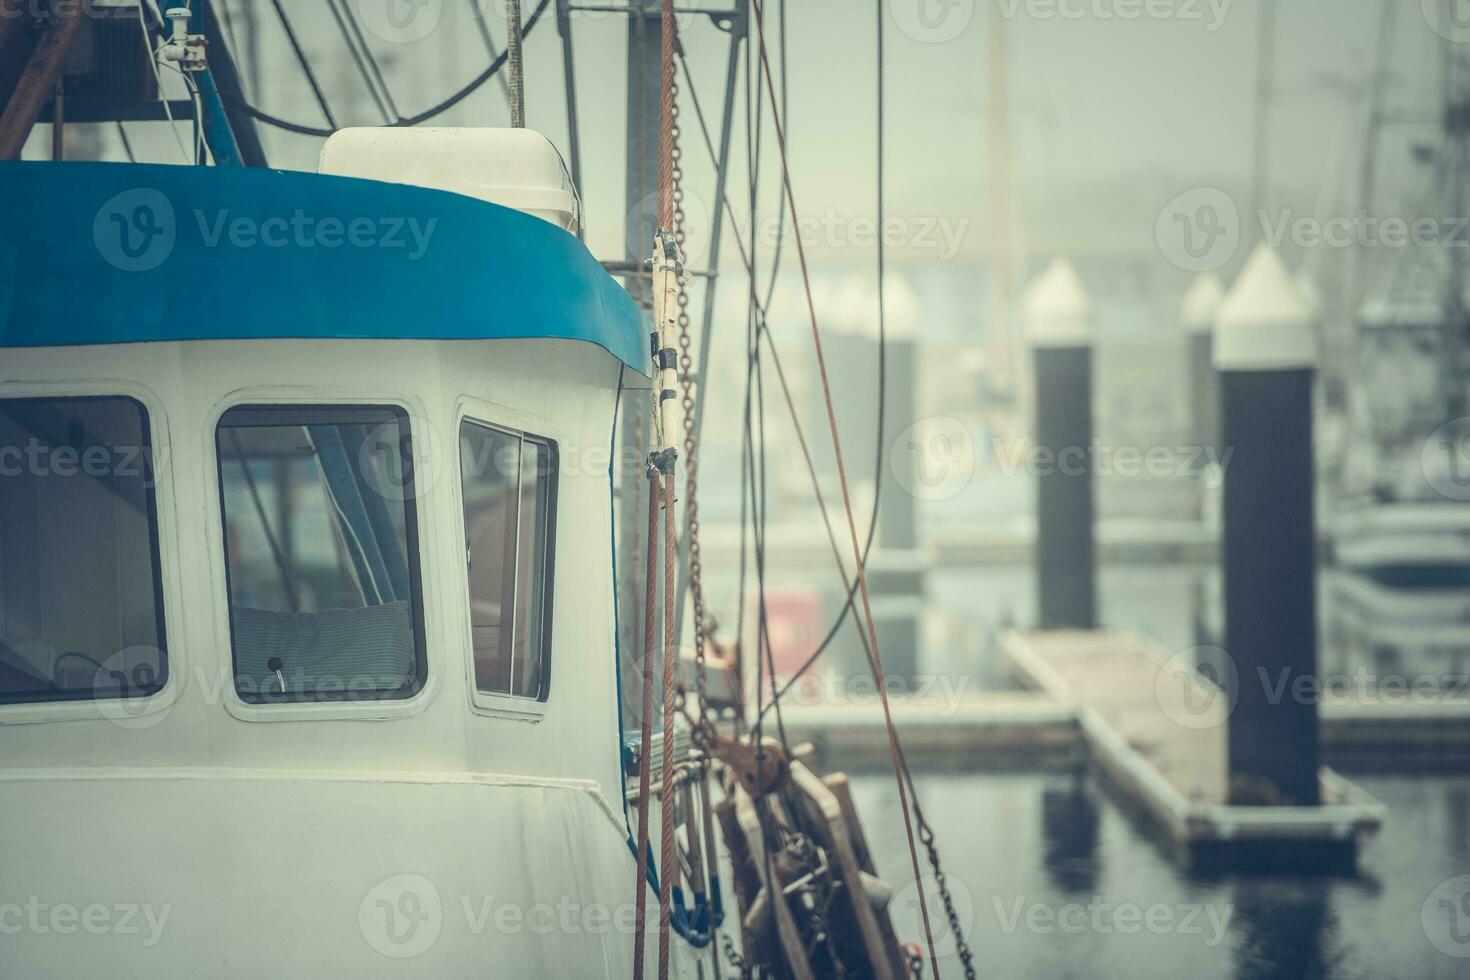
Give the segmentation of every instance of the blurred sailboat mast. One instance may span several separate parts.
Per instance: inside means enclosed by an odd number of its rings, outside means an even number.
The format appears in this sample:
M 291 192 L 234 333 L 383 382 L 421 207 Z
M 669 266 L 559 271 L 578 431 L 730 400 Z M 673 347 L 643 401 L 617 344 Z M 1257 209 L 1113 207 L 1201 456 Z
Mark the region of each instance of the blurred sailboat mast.
M 1442 203 L 1450 217 L 1458 219 L 1468 215 L 1467 181 L 1470 177 L 1470 66 L 1461 44 L 1447 40 L 1442 47 L 1444 60 L 1444 141 L 1441 149 Z M 1467 318 L 1465 292 L 1467 281 L 1466 248 L 1447 248 L 1449 264 L 1443 326 L 1444 355 L 1441 360 L 1447 419 L 1463 418 L 1467 410 L 1466 330 Z
M 1007 48 L 1005 18 L 998 15 L 991 18 L 989 41 L 989 75 L 987 114 L 988 177 L 991 224 L 991 345 L 991 375 L 997 390 L 1010 398 L 1020 394 L 1025 372 L 1016 370 L 1012 318 L 1014 299 L 1015 258 L 1013 251 L 1012 204 L 1012 153 Z

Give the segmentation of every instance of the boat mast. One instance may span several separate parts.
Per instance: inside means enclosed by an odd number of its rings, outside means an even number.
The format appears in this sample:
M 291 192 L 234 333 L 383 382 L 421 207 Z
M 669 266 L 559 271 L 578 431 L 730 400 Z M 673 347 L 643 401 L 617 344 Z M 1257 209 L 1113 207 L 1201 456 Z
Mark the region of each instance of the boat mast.
M 1467 179 L 1470 169 L 1470 69 L 1457 43 L 1446 40 L 1443 45 L 1445 68 L 1444 142 L 1441 150 L 1444 200 L 1449 215 L 1458 217 L 1468 215 Z M 1466 338 L 1467 316 L 1466 300 L 1467 270 L 1465 249 L 1448 248 L 1449 270 L 1442 329 L 1444 349 L 1441 360 L 1446 414 L 1447 419 L 1460 419 L 1467 413 L 1467 391 Z

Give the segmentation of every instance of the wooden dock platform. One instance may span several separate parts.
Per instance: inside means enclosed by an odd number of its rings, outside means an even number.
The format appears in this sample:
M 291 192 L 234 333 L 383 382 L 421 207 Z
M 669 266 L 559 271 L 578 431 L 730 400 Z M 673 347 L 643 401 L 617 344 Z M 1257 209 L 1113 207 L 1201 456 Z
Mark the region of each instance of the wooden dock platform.
M 1164 831 L 1168 848 L 1193 870 L 1252 867 L 1351 870 L 1360 837 L 1377 829 L 1386 817 L 1385 808 L 1328 768 L 1321 771 L 1323 805 L 1315 807 L 1234 806 L 1227 804 L 1226 697 L 1187 666 L 1170 664 L 1153 643 L 1133 632 L 1009 633 L 1002 643 L 1006 658 L 1019 680 L 1074 709 L 1090 757 L 1107 779 L 1147 819 Z

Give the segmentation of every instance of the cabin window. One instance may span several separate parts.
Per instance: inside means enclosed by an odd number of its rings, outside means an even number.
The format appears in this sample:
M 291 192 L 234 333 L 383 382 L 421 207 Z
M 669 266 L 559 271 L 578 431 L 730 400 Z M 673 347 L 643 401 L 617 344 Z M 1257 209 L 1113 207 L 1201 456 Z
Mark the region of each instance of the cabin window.
M 218 423 L 217 442 L 227 565 L 235 688 L 242 700 L 255 703 L 408 698 L 420 689 L 426 676 L 417 550 L 413 446 L 406 414 L 390 407 L 249 407 L 230 409 Z
M 476 688 L 479 692 L 545 702 L 549 693 L 552 564 L 557 466 L 556 446 L 549 441 L 466 420 L 459 429 L 473 658 Z
M 106 700 L 145 697 L 162 689 L 167 677 L 153 455 L 146 409 L 131 398 L 0 399 L 0 703 Z

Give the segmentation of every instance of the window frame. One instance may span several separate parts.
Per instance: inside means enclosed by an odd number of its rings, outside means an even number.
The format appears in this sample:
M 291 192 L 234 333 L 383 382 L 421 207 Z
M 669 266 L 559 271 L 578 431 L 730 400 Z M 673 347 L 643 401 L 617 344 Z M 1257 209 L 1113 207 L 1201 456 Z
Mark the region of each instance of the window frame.
M 457 570 L 461 585 L 460 593 L 464 608 L 462 636 L 465 647 L 466 681 L 470 702 L 475 712 L 525 721 L 537 721 L 547 714 L 553 687 L 556 548 L 561 471 L 560 441 L 556 436 L 541 434 L 547 429 L 530 417 L 507 421 L 506 414 L 479 400 L 463 399 L 456 413 L 453 432 L 454 508 L 456 512 Z M 542 574 L 542 630 L 544 657 L 540 690 L 537 697 L 481 690 L 478 686 L 474 650 L 469 567 L 465 547 L 467 536 L 464 475 L 460 433 L 467 424 L 519 439 L 523 450 L 527 443 L 548 449 L 550 461 L 546 490 L 545 567 Z M 520 604 L 520 510 L 518 506 L 516 535 L 517 549 L 514 570 L 512 635 Z M 510 672 L 514 679 L 514 660 Z
M 18 700 L 0 704 L 0 726 L 104 720 L 125 731 L 143 730 L 162 722 L 181 694 L 190 671 L 187 650 L 171 640 L 183 606 L 179 573 L 179 543 L 171 460 L 174 456 L 168 417 L 161 398 L 149 387 L 130 381 L 73 382 L 72 381 L 0 382 L 0 400 L 26 401 L 125 400 L 140 408 L 143 425 L 142 433 L 149 449 L 152 486 L 148 488 L 151 516 L 155 602 L 159 622 L 158 645 L 164 656 L 165 677 L 160 689 L 138 698 Z
M 299 718 L 344 717 L 342 711 L 352 705 L 374 709 L 414 707 L 432 693 L 433 684 L 426 626 L 424 575 L 426 560 L 420 523 L 423 517 L 417 501 L 428 494 L 424 491 L 403 497 L 405 545 L 410 584 L 410 603 L 413 625 L 415 676 L 412 683 L 389 692 L 374 692 L 370 697 L 345 691 L 271 697 L 241 694 L 238 685 L 235 637 L 233 589 L 226 531 L 224 458 L 219 445 L 226 417 L 240 413 L 255 413 L 274 426 L 333 424 L 333 418 L 367 424 L 396 422 L 409 439 L 410 450 L 420 444 L 420 432 L 409 409 L 388 399 L 356 400 L 332 397 L 319 401 L 275 401 L 247 398 L 219 406 L 206 432 L 212 458 L 212 473 L 218 520 L 208 529 L 217 539 L 209 546 L 222 567 L 228 678 L 225 688 L 231 712 L 256 721 L 278 713 L 281 721 Z M 299 416 L 302 422 L 280 421 Z

